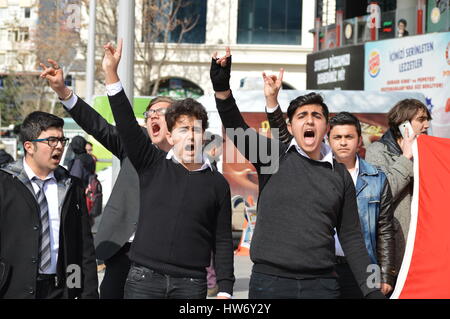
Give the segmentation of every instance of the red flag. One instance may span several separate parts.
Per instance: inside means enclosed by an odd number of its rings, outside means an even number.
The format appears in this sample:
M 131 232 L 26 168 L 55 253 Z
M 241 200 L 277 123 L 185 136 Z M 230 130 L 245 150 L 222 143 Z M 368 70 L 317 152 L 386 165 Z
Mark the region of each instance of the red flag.
M 417 140 L 417 144 L 414 151 L 414 191 L 411 210 L 411 219 L 405 254 L 396 285 L 392 298 L 411 299 L 450 298 L 450 139 L 420 135 Z

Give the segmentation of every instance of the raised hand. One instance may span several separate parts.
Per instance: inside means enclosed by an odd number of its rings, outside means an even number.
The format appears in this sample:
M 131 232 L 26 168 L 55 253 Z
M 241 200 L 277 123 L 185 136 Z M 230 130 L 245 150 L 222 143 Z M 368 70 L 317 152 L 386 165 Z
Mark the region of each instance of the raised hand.
M 231 65 L 231 54 L 230 49 L 228 46 L 226 49 L 226 55 L 220 58 L 217 58 L 217 51 L 212 56 L 211 66 L 210 71 L 210 76 L 214 90 L 217 92 L 221 92 L 230 90 L 229 79 L 230 81 Z
M 413 159 L 413 144 L 417 135 L 413 131 L 411 134 L 407 128 L 405 131 L 405 136 L 401 141 L 399 144 L 402 151 L 403 156 L 404 156 L 409 159 Z
M 44 63 L 39 63 L 43 70 L 39 77 L 46 78 L 50 86 L 61 99 L 65 99 L 65 97 L 70 96 L 71 90 L 65 86 L 63 70 L 62 70 L 57 62 L 51 59 L 46 60 L 52 65 L 48 68 Z
M 275 75 L 270 75 L 268 76 L 264 71 L 262 74 L 264 82 L 264 92 L 266 99 L 266 105 L 270 108 L 275 107 L 279 104 L 278 103 L 277 99 L 280 88 L 281 90 L 284 71 L 283 67 L 282 69 L 281 67 L 278 77 Z
M 121 58 L 123 41 L 122 39 L 119 39 L 117 50 L 111 43 L 107 43 L 104 47 L 105 54 L 102 63 L 102 67 L 105 72 L 106 78 L 106 84 L 111 84 L 119 81 L 117 73 L 118 66 Z

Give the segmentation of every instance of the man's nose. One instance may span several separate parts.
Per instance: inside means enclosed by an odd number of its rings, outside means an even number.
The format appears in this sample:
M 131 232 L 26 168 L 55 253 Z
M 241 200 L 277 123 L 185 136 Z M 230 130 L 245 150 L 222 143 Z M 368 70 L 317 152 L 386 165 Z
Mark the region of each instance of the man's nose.
M 159 118 L 159 116 L 158 112 L 152 112 L 150 116 L 151 120 L 153 118 Z

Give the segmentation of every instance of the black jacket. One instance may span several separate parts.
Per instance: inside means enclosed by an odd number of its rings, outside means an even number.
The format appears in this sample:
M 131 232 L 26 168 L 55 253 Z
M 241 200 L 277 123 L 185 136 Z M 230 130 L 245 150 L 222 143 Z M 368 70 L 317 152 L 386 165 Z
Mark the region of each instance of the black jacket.
M 9 163 L 14 161 L 14 158 L 4 150 L 0 150 L 0 167 L 1 167 Z
M 139 179 L 135 169 L 127 157 L 122 141 L 117 131 L 116 127 L 110 124 L 98 113 L 84 101 L 78 97 L 78 101 L 75 105 L 69 112 L 72 117 L 78 125 L 117 157 L 121 162 L 121 169 L 113 188 L 109 199 L 103 211 L 102 216 L 94 241 L 97 258 L 102 260 L 106 260 L 114 256 L 125 243 L 127 243 L 132 234 L 136 231 L 139 214 Z M 144 133 L 148 136 L 147 130 L 142 129 Z
M 377 221 L 377 246 L 376 253 L 381 269 L 381 281 L 389 284 L 393 287 L 397 270 L 395 268 L 395 256 L 394 233 L 394 228 L 392 222 L 393 215 L 392 204 L 392 197 L 390 188 L 386 179 L 386 184 L 383 188 L 383 192 L 381 196 L 379 215 Z M 278 128 L 279 130 L 278 136 L 281 142 L 288 144 L 290 143 L 293 137 L 287 129 L 287 125 L 280 108 L 279 107 L 273 112 L 267 112 L 267 115 L 271 129 Z M 399 148 L 396 143 L 390 146 L 392 148 Z
M 36 277 L 38 273 L 38 261 L 40 226 L 39 207 L 34 195 L 31 183 L 24 172 L 22 159 L 0 170 L 0 260 L 9 267 L 9 272 L 4 273 L 0 281 L 3 285 L 0 289 L 0 298 L 29 299 L 35 298 L 36 288 Z M 61 215 L 59 246 L 59 255 L 57 265 L 58 286 L 64 287 L 64 298 L 98 298 L 98 282 L 94 246 L 87 213 L 84 191 L 79 180 L 70 176 L 64 168 L 60 166 L 54 172 L 58 187 L 58 196 Z M 81 272 L 81 288 L 68 288 L 66 284 L 67 277 L 76 273 L 67 266 L 76 264 Z

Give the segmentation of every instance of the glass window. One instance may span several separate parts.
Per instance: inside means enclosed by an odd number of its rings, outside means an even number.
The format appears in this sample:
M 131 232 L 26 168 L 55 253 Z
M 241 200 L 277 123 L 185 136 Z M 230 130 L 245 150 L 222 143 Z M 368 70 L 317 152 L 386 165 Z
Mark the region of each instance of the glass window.
M 301 9 L 302 5 L 302 0 L 239 0 L 238 25 L 238 29 L 237 42 L 241 44 L 288 44 L 290 45 L 301 44 L 301 19 L 302 13 Z
M 195 24 L 193 28 L 182 36 L 181 43 L 205 43 L 206 26 L 207 0 L 198 0 L 196 1 L 183 1 L 184 3 L 180 9 L 177 15 L 177 19 L 181 21 L 191 19 Z M 181 29 L 180 25 L 176 29 L 171 32 L 170 38 L 169 42 L 178 42 L 180 37 Z
M 24 8 L 24 17 L 26 18 L 30 18 L 31 14 L 31 9 L 29 8 Z
M 206 35 L 206 26 L 207 0 L 198 0 L 194 1 L 188 0 L 179 0 L 175 1 L 159 0 L 156 3 L 160 9 L 155 14 L 151 8 L 143 8 L 143 20 L 148 22 L 142 26 L 142 41 L 145 41 L 146 34 L 149 34 L 148 39 L 152 39 L 157 38 L 157 42 L 164 42 L 165 31 L 169 31 L 167 42 L 174 43 L 205 43 Z M 165 26 L 170 23 L 168 21 L 177 21 L 172 26 L 174 30 L 166 30 Z M 183 30 L 179 22 L 184 22 L 187 27 Z M 176 19 L 171 18 L 176 10 Z M 158 34 L 151 34 L 152 30 L 154 33 L 156 29 Z

